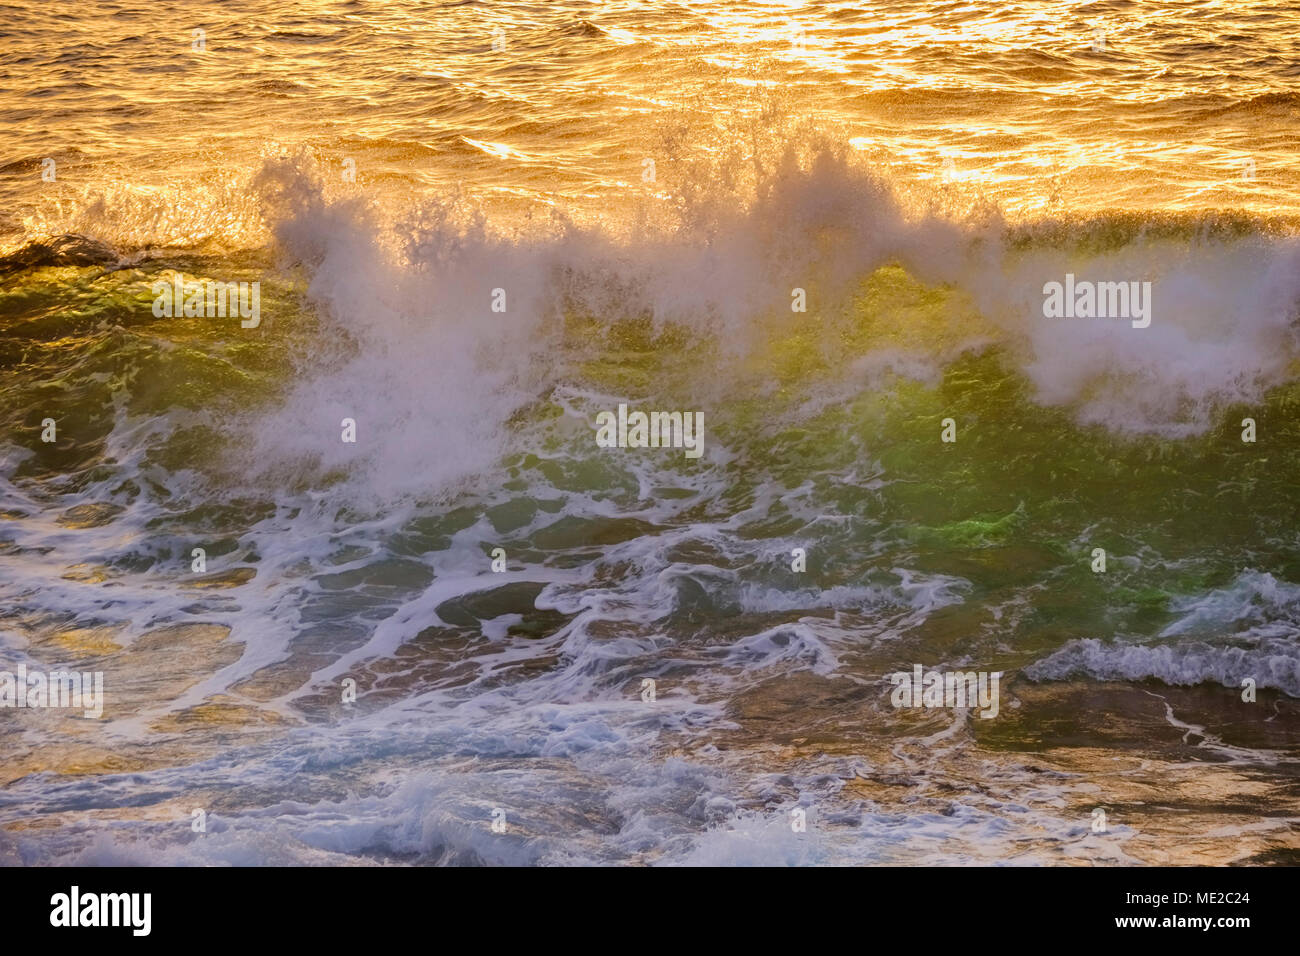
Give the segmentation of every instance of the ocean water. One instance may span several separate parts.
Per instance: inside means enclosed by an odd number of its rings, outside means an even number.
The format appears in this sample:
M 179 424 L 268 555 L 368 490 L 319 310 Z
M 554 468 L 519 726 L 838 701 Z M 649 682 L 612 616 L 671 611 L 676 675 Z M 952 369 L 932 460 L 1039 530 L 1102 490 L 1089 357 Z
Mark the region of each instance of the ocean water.
M 0 708 L 0 861 L 9 864 L 1019 864 L 1300 862 L 1300 14 L 1288 3 L 550 2 L 10 2 L 0 22 L 0 670 L 103 672 L 106 703 L 98 720 L 57 709 Z M 1001 673 L 999 710 L 895 708 L 890 675 L 914 668 Z M 1043 286 L 1064 279 L 1151 282 L 1151 321 L 1044 317 Z M 619 407 L 703 413 L 703 451 L 598 447 L 597 415 Z M 155 315 L 156 283 L 259 282 L 260 318 Z

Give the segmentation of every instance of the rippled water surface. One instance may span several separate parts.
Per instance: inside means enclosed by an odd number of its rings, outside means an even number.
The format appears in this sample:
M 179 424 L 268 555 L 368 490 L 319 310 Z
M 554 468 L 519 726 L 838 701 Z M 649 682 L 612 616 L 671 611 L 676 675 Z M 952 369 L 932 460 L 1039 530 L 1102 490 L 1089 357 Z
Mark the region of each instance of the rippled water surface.
M 1295 863 L 1300 845 L 1300 538 L 1300 365 L 1300 15 L 1286 3 L 821 3 L 23 2 L 0 10 L 0 669 L 102 671 L 108 703 L 97 721 L 64 710 L 0 708 L 0 861 L 8 863 Z M 1001 673 L 999 713 L 892 707 L 889 674 L 914 667 Z M 597 415 L 619 406 L 704 413 L 704 454 L 597 447 Z M 1152 323 L 1043 317 L 1043 284 L 1065 278 L 1152 282 Z M 155 313 L 156 283 L 259 282 L 261 322 Z

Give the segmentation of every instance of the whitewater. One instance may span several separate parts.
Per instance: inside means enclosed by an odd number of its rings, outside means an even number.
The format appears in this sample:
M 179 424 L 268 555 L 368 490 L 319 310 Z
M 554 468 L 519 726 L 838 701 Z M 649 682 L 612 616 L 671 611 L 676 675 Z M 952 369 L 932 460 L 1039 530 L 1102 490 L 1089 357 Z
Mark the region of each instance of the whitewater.
M 1281 5 L 1022 5 L 995 11 L 916 4 L 367 3 L 180 4 L 164 29 L 151 5 L 124 1 L 58 18 L 22 0 L 8 29 L 24 46 L 0 95 L 0 364 L 0 671 L 103 673 L 102 715 L 0 706 L 0 863 L 25 864 L 645 865 L 1296 862 L 1300 752 L 1300 423 L 1300 213 L 1296 201 L 1294 15 Z M 962 708 L 896 708 L 889 675 L 917 668 L 1001 675 L 995 718 Z M 1044 286 L 1149 282 L 1149 323 L 1044 312 Z M 698 454 L 599 439 L 621 407 L 708 423 Z M 194 289 L 256 290 L 257 322 L 239 310 L 184 307 Z

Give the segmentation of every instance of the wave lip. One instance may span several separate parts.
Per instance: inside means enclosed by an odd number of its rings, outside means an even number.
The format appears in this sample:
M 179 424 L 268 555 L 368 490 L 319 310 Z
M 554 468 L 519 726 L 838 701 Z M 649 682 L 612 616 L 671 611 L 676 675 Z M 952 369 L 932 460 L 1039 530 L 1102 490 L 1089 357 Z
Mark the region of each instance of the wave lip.
M 1200 641 L 1174 645 L 1107 644 L 1097 638 L 1072 641 L 1059 650 L 1026 668 L 1024 675 L 1034 682 L 1062 681 L 1082 678 L 1100 681 L 1136 682 L 1153 679 L 1172 686 L 1192 686 L 1211 683 L 1238 689 L 1247 678 L 1253 680 L 1256 687 L 1277 689 L 1291 697 L 1300 698 L 1300 646 L 1287 639 L 1264 639 L 1255 647 L 1217 646 Z
M 0 257 L 0 275 L 6 275 L 31 269 L 53 266 L 101 266 L 118 262 L 119 256 L 105 243 L 83 235 L 65 234 L 46 239 L 33 240 L 15 252 Z

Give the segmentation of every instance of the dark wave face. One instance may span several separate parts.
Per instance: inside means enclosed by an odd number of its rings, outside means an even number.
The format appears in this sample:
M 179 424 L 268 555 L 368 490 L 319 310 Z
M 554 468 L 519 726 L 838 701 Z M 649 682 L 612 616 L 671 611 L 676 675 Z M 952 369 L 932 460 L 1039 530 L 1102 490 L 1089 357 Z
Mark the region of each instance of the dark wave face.
M 0 102 L 0 858 L 2 863 L 1296 863 L 1300 751 L 1300 239 L 1296 11 L 1280 3 L 921 4 L 212 2 L 100 4 L 93 15 L 23 0 L 8 7 Z M 5 705 L 4 672 L 102 674 L 102 710 Z M 978 675 L 993 698 L 913 704 L 899 684 L 915 671 Z M 627 411 L 657 411 L 697 430 L 657 448 L 628 442 Z

